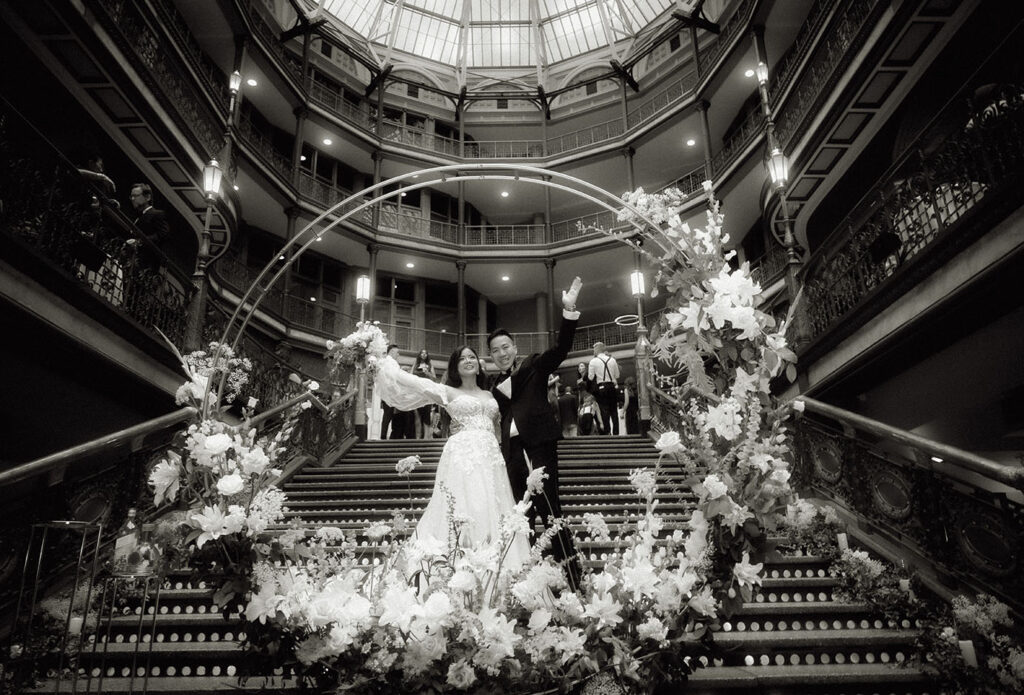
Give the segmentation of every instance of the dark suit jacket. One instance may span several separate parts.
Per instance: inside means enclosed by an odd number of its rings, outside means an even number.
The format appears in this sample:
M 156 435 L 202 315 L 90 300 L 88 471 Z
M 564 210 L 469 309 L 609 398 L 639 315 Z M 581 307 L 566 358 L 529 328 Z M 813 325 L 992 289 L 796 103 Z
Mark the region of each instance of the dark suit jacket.
M 157 246 L 164 255 L 189 277 L 193 273 L 198 249 L 197 242 L 192 234 L 183 232 L 172 232 L 165 212 L 154 207 L 150 208 L 134 222 L 139 231 L 150 241 Z M 140 248 L 139 255 L 140 263 L 155 269 L 162 264 L 157 255 L 147 248 Z
M 561 428 L 557 422 L 547 397 L 548 388 L 547 384 L 548 376 L 553 373 L 566 358 L 572 346 L 577 321 L 563 318 L 556 345 L 543 353 L 529 355 L 512 374 L 511 401 L 494 388 L 493 392 L 501 412 L 501 443 L 503 453 L 507 455 L 511 422 L 515 421 L 522 443 L 526 447 L 561 439 Z M 505 377 L 498 377 L 498 384 Z

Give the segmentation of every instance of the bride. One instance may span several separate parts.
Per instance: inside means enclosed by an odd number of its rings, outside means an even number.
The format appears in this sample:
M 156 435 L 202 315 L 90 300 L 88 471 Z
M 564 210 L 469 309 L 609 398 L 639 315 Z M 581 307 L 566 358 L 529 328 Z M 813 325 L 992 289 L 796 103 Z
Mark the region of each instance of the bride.
M 454 350 L 448 362 L 446 381 L 442 384 L 404 372 L 390 355 L 381 360 L 376 383 L 382 398 L 396 409 L 407 410 L 435 403 L 446 409 L 451 418 L 451 433 L 443 448 L 438 465 L 432 496 L 416 528 L 417 537 L 437 539 L 446 549 L 448 544 L 450 517 L 464 517 L 470 520 L 460 531 L 459 546 L 474 546 L 499 540 L 501 516 L 512 512 L 515 503 L 497 438 L 499 407 L 491 393 L 485 388 L 480 359 L 472 348 L 464 346 Z M 513 571 L 525 564 L 530 552 L 529 542 L 521 532 L 512 537 L 503 565 Z M 454 509 L 449 511 L 449 498 L 453 501 Z

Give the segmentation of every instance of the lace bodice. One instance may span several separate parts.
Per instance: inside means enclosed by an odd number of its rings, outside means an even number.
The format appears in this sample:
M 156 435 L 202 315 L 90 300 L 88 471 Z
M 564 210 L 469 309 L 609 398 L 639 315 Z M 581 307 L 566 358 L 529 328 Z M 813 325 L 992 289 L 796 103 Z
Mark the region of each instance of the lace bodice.
M 491 398 L 485 400 L 469 395 L 459 395 L 448 403 L 447 410 L 452 418 L 450 435 L 466 430 L 482 430 L 494 434 L 499 410 L 497 402 Z

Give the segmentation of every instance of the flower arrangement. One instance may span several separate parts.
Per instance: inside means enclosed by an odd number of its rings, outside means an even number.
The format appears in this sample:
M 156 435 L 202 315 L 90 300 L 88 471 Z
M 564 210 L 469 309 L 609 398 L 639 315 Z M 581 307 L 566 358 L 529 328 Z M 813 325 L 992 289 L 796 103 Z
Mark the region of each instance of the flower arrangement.
M 619 213 L 619 220 L 644 223 L 643 239 L 630 241 L 658 272 L 652 296 L 667 291 L 666 311 L 654 332 L 653 356 L 676 371 L 677 380 L 668 390 L 682 405 L 676 414 L 677 432 L 666 432 L 657 446 L 693 476 L 689 482 L 699 497 L 698 510 L 710 524 L 713 584 L 722 596 L 724 614 L 729 614 L 748 598 L 729 585 L 732 568 L 745 557 L 762 558 L 766 550 L 766 532 L 778 528 L 796 497 L 790 486 L 790 438 L 784 425 L 790 409 L 776 407 L 770 393 L 770 379 L 785 374 L 794 379 L 796 355 L 786 346 L 786 324 L 757 309 L 761 287 L 751 278 L 748 265 L 733 268 L 728 264 L 735 252 L 726 249 L 729 238 L 722 228 L 723 218 L 710 182 L 704 183 L 708 206 L 705 229 L 693 229 L 679 217 L 685 196 L 675 189 L 651 195 L 639 189 L 625 196 L 628 207 Z
M 333 381 L 341 381 L 340 374 L 355 367 L 364 369 L 373 374 L 377 367 L 377 362 L 387 354 L 388 339 L 379 326 L 379 322 L 362 321 L 356 323 L 356 330 L 339 341 L 328 340 L 326 357 L 329 363 Z
M 253 551 L 259 538 L 270 526 L 282 520 L 286 510 L 284 492 L 271 483 L 282 473 L 277 463 L 294 428 L 299 409 L 295 407 L 272 437 L 261 437 L 249 423 L 255 402 L 242 408 L 243 422 L 236 427 L 220 419 L 223 411 L 212 380 L 219 376 L 225 379 L 225 400 L 232 401 L 247 382 L 251 365 L 247 359 L 235 357 L 229 347 L 212 343 L 207 351 L 198 351 L 180 357 L 183 370 L 190 379 L 178 389 L 179 402 L 195 405 L 199 413 L 194 422 L 176 436 L 174 442 L 152 465 L 148 478 L 155 506 L 176 503 L 180 508 L 164 516 L 157 527 L 169 555 L 180 561 L 187 560 L 197 567 L 228 569 L 229 580 L 216 597 L 223 604 L 246 585 L 245 578 L 251 565 Z
M 700 513 L 693 515 L 688 533 L 678 528 L 657 544 L 665 523 L 656 513 L 656 473 L 635 471 L 634 488 L 647 502 L 639 521 L 613 538 L 619 551 L 601 573 L 587 574 L 578 594 L 568 590 L 562 570 L 540 554 L 555 535 L 549 532 L 536 543 L 530 564 L 513 574 L 503 571 L 502 558 L 513 534 L 525 529 L 529 496 L 542 490 L 544 469 L 536 469 L 528 482 L 530 492 L 503 524 L 502 537 L 478 546 L 462 547 L 457 538 L 447 544 L 414 537 L 401 542 L 408 525 L 401 513 L 362 532 L 380 543 L 381 554 L 371 559 L 353 532 L 321 527 L 311 537 L 285 536 L 253 571 L 254 590 L 245 609 L 246 619 L 261 624 L 246 631 L 255 646 L 294 644 L 294 657 L 311 677 L 320 674 L 320 684 L 361 692 L 528 692 L 567 687 L 612 666 L 619 677 L 637 687 L 684 678 L 696 664 L 680 657 L 700 654 L 719 605 L 704 575 L 708 562 L 707 524 Z M 758 569 L 744 558 L 735 568 L 734 585 L 747 589 L 759 582 Z M 610 535 L 604 519 L 597 514 L 587 519 L 592 535 Z M 456 537 L 461 521 L 448 513 Z
M 841 532 L 842 528 L 834 508 L 827 506 L 820 507 L 807 500 L 801 499 L 787 506 L 786 516 L 780 527 L 785 540 L 781 542 L 786 546 L 801 553 L 828 558 L 834 558 L 838 552 L 836 542 L 837 534 Z

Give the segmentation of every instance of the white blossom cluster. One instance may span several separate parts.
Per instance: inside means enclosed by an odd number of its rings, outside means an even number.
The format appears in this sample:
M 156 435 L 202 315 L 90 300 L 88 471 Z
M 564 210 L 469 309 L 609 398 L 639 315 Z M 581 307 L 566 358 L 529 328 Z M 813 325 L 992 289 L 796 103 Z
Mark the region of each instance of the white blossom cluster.
M 327 350 L 327 357 L 332 365 L 332 371 L 359 366 L 372 373 L 376 370 L 378 361 L 386 355 L 388 344 L 388 339 L 381 329 L 378 322 L 365 321 L 356 323 L 356 330 L 339 341 L 328 340 L 326 344 Z

